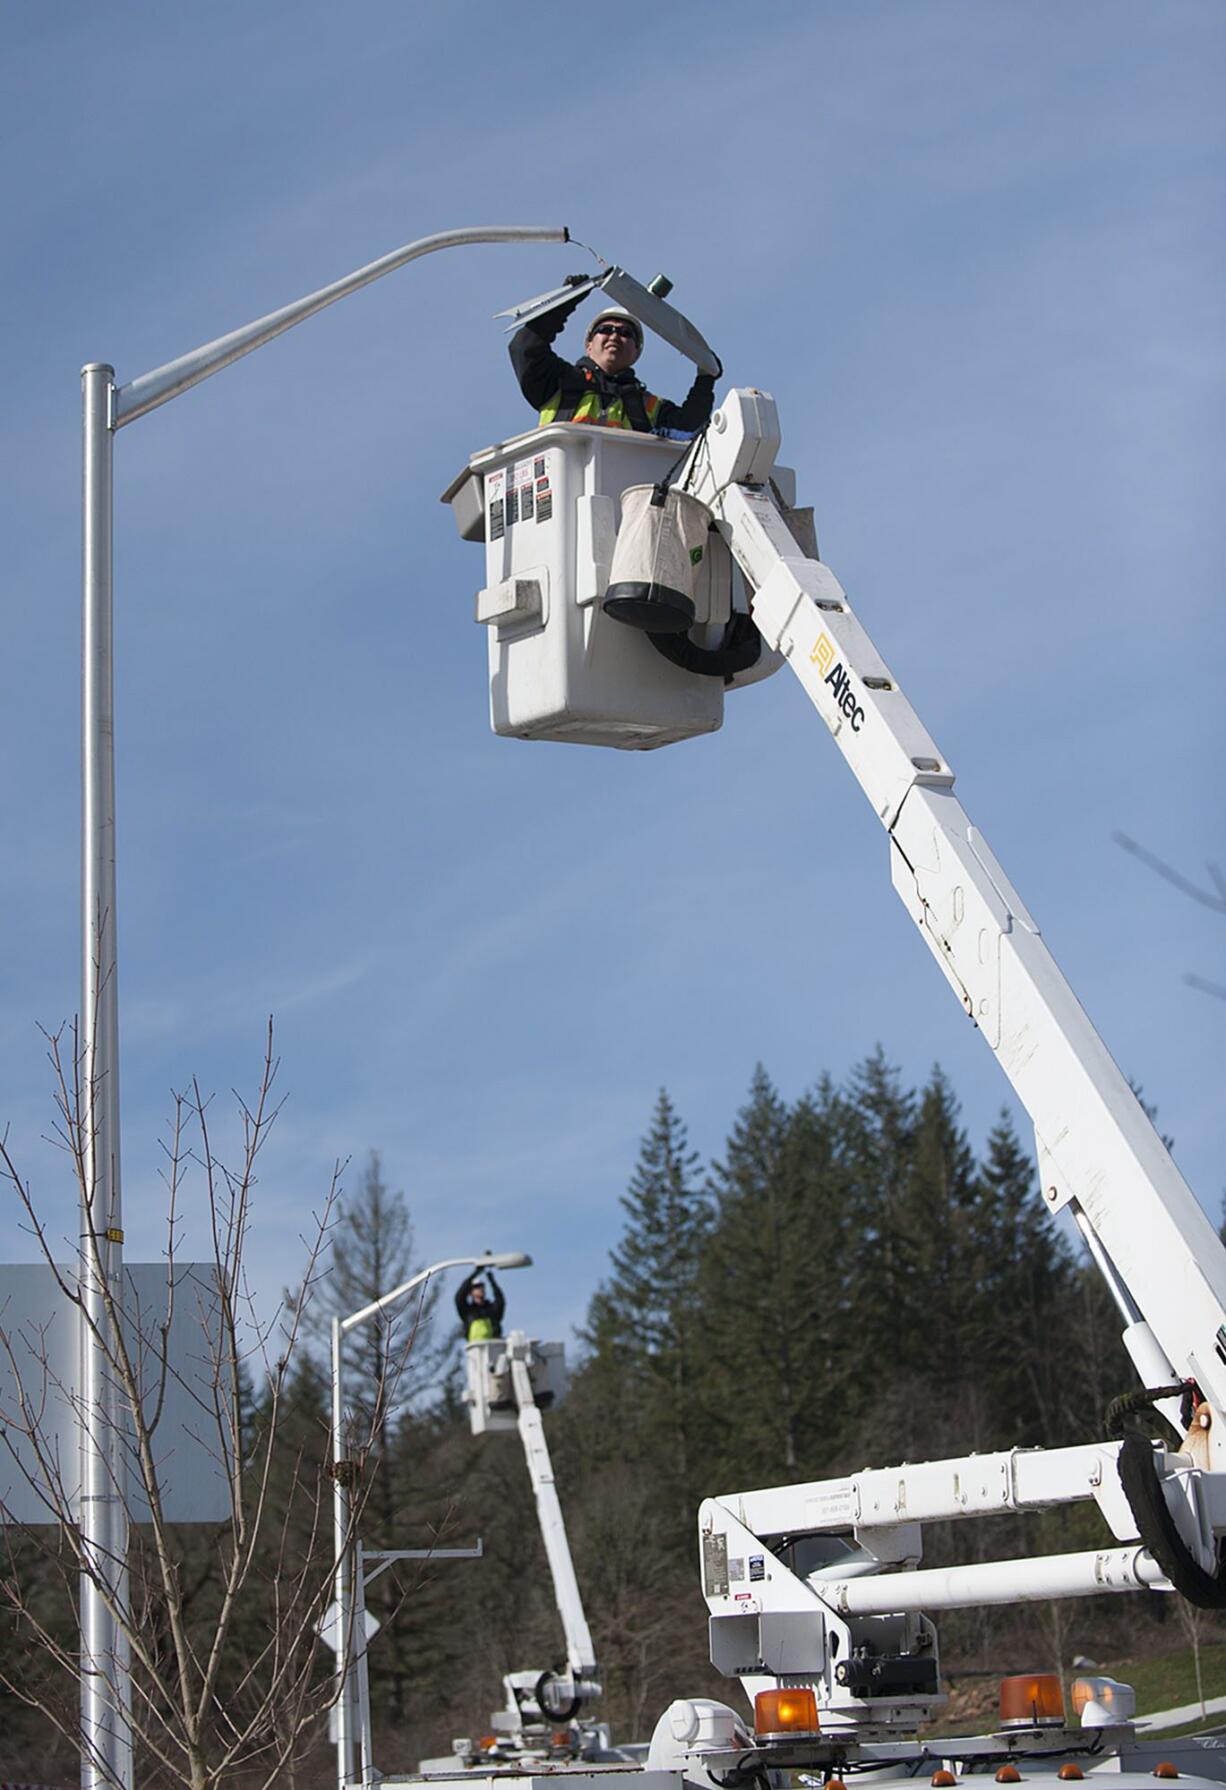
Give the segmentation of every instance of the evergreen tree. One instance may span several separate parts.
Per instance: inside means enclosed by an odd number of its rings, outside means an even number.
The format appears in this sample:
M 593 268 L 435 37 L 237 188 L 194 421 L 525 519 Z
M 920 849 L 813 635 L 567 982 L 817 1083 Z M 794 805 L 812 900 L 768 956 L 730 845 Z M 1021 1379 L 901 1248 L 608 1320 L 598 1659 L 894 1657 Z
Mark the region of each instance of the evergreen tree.
M 795 1374 L 795 1330 L 808 1314 L 797 1312 L 781 1286 L 790 1189 L 784 1189 L 782 1168 L 788 1123 L 787 1108 L 759 1063 L 754 1072 L 747 1101 L 735 1120 L 722 1161 L 713 1166 L 712 1188 L 717 1200 L 718 1221 L 707 1256 L 704 1279 L 706 1332 L 710 1345 L 714 1410 L 735 1411 L 734 1454 L 743 1473 L 752 1462 L 775 1462 L 783 1471 L 793 1471 L 799 1456 Z M 757 1397 L 743 1401 L 744 1368 L 753 1362 Z
M 587 1393 L 597 1396 L 616 1435 L 618 1451 L 672 1451 L 670 1477 L 679 1488 L 688 1485 L 693 1463 L 694 1413 L 692 1392 L 701 1344 L 696 1292 L 698 1263 L 710 1223 L 709 1199 L 695 1180 L 698 1158 L 667 1092 L 662 1089 L 622 1206 L 627 1218 L 622 1236 L 611 1257 L 612 1273 L 593 1296 L 582 1337 L 592 1352 Z
M 1107 1408 L 1118 1395 L 1138 1389 L 1137 1370 L 1122 1344 L 1123 1319 L 1097 1265 L 1084 1255 L 1075 1270 L 1065 1354 L 1065 1389 L 1072 1408 L 1068 1422 L 1070 1440 L 1098 1439 L 1104 1435 Z
M 845 1423 L 849 1342 L 844 1324 L 847 1202 L 838 1142 L 840 1107 L 828 1082 L 790 1111 L 759 1065 L 711 1182 L 717 1199 L 717 1220 L 704 1263 L 704 1335 L 707 1341 L 706 1386 L 711 1469 L 744 1484 L 796 1475 L 798 1471 L 829 1471 L 841 1445 Z M 747 1373 L 752 1372 L 753 1395 L 746 1398 Z
M 809 1292 L 799 1365 L 802 1470 L 815 1476 L 840 1471 L 856 1415 L 862 1371 L 857 1339 L 850 1321 L 853 1255 L 854 1187 L 846 1146 L 847 1108 L 828 1076 L 823 1076 L 812 1093 L 799 1100 L 790 1116 L 786 1152 L 789 1175 L 797 1187 L 795 1263 L 803 1285 L 807 1275 Z
M 903 1215 L 913 1154 L 916 1116 L 914 1095 L 901 1091 L 898 1074 L 879 1047 L 850 1076 L 845 1098 L 844 1144 L 852 1198 L 848 1300 L 849 1318 L 862 1366 L 864 1455 L 877 1459 L 881 1451 L 876 1437 L 883 1421 L 906 1413 L 907 1399 L 896 1378 L 899 1361 L 909 1359 L 927 1327 L 925 1315 L 916 1308 L 912 1234 L 904 1230 Z
M 901 1196 L 896 1208 L 897 1237 L 903 1253 L 901 1318 L 921 1346 L 909 1352 L 905 1374 L 912 1387 L 908 1400 L 908 1433 L 901 1439 L 906 1453 L 962 1453 L 988 1445 L 993 1400 L 984 1375 L 983 1342 L 991 1327 L 984 1291 L 990 1245 L 978 1206 L 983 1193 L 972 1151 L 958 1119 L 958 1104 L 946 1076 L 935 1066 L 921 1096 Z
M 984 1285 L 990 1308 L 990 1319 L 980 1353 L 990 1373 L 999 1445 L 1051 1445 L 1080 1438 L 1075 1393 L 1070 1385 L 1064 1349 L 1052 1348 L 1052 1337 L 1067 1335 L 1075 1315 L 1076 1277 L 1069 1249 L 1040 1196 L 1033 1157 L 1021 1147 L 1008 1112 L 1004 1109 L 989 1136 L 986 1157 L 980 1171 L 984 1192 L 985 1229 L 990 1242 L 984 1252 Z

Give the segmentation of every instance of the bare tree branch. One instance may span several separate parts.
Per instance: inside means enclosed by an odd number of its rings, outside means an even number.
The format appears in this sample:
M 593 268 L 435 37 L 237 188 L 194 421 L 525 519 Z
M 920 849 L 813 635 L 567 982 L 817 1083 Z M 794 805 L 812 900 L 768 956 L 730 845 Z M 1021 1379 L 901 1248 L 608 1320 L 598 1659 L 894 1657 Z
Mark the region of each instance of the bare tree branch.
M 72 1162 L 84 1215 L 79 1261 L 70 1269 L 58 1262 L 30 1187 L 19 1172 L 7 1132 L 0 1136 L 0 1180 L 10 1184 L 60 1300 L 89 1336 L 120 1392 L 122 1466 L 113 1473 L 129 1516 L 129 1608 L 113 1595 L 119 1566 L 83 1546 L 75 1511 L 75 1464 L 64 1470 L 54 1449 L 53 1402 L 97 1423 L 53 1369 L 45 1331 L 9 1332 L 0 1310 L 0 1371 L 16 1390 L 0 1412 L 0 1442 L 40 1501 L 48 1526 L 0 1528 L 0 1609 L 12 1617 L 23 1645 L 0 1649 L 0 1684 L 42 1714 L 62 1737 L 80 1749 L 74 1598 L 80 1575 L 88 1574 L 131 1650 L 132 1725 L 138 1752 L 162 1782 L 194 1790 L 217 1790 L 254 1769 L 264 1790 L 284 1781 L 331 1702 L 337 1672 L 319 1637 L 334 1585 L 326 1407 L 302 1410 L 296 1389 L 307 1361 L 301 1350 L 301 1306 L 261 1320 L 245 1270 L 259 1160 L 282 1105 L 273 1093 L 278 1069 L 269 1022 L 255 1097 L 237 1097 L 241 1138 L 233 1168 L 223 1161 L 213 1137 L 212 1100 L 196 1081 L 175 1097 L 161 1176 L 166 1190 L 165 1275 L 155 1308 L 102 1276 L 106 1224 L 96 1223 L 83 1118 L 86 1108 L 77 1032 L 46 1034 L 55 1085 L 55 1141 Z M 207 1530 L 174 1522 L 159 1433 L 167 1421 L 171 1391 L 191 1416 L 193 1441 L 222 1474 L 229 1517 Z M 202 1182 L 212 1254 L 198 1362 L 175 1360 L 174 1327 L 187 1321 L 190 1283 L 178 1256 L 190 1181 Z M 340 1190 L 339 1163 L 306 1235 L 300 1286 L 313 1288 L 324 1272 Z M 399 1349 L 374 1400 L 376 1421 L 383 1420 L 408 1357 Z M 79 1287 L 87 1273 L 103 1282 L 103 1314 L 91 1320 Z M 351 1533 L 356 1534 L 370 1486 L 361 1475 L 351 1498 Z
M 1187 896 L 1214 912 L 1226 914 L 1226 877 L 1216 862 L 1208 861 L 1205 867 L 1213 888 L 1205 890 L 1192 882 L 1165 860 L 1153 853 L 1122 831 L 1116 830 L 1113 834 L 1114 841 Z

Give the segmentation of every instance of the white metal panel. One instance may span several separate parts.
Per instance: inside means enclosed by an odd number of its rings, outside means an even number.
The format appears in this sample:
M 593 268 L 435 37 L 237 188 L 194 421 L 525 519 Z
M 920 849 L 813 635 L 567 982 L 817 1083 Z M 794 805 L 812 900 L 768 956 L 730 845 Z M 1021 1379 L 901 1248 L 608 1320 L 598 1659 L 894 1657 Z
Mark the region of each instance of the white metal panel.
M 217 1522 L 231 1515 L 232 1386 L 227 1359 L 218 1347 L 218 1311 L 212 1264 L 176 1264 L 172 1286 L 165 1263 L 124 1265 L 125 1337 L 142 1387 L 165 1516 L 173 1522 Z M 0 1519 L 26 1525 L 57 1521 L 57 1510 L 75 1510 L 80 1490 L 79 1422 L 89 1417 L 81 1406 L 80 1343 L 77 1308 L 62 1295 L 54 1270 L 44 1263 L 0 1266 Z M 149 1509 L 129 1439 L 127 1501 L 132 1522 L 148 1521 Z M 23 1430 L 36 1426 L 41 1454 Z M 53 1494 L 43 1490 L 48 1473 L 57 1484 Z M 70 1285 L 75 1269 L 63 1268 L 59 1274 Z

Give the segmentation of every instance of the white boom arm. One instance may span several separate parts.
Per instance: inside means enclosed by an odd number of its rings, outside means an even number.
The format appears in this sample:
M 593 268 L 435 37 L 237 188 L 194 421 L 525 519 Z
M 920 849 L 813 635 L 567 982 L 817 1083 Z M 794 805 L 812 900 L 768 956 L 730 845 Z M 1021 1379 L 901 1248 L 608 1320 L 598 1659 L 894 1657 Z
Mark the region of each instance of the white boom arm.
M 709 506 L 752 590 L 752 617 L 769 645 L 785 656 L 889 834 L 893 883 L 965 1009 L 984 1036 L 1034 1123 L 1044 1199 L 1052 1210 L 1070 1206 L 1125 1315 L 1124 1340 L 1146 1386 L 1193 1378 L 1219 1418 L 1226 1412 L 1226 1250 L 1057 966 L 1030 914 L 954 794 L 954 776 L 856 617 L 838 580 L 824 564 L 804 557 L 786 526 L 769 483 L 780 436 L 776 407 L 764 392 L 733 391 L 696 447 L 681 483 Z M 1209 1434 L 1215 1465 L 1226 1464 L 1226 1421 Z
M 1202 1402 L 1180 1452 L 1155 1451 L 1141 1435 L 1082 1448 L 967 1457 L 708 1499 L 698 1515 L 703 1589 L 711 1616 L 711 1661 L 753 1693 L 781 1680 L 814 1686 L 824 1729 L 864 1736 L 915 1727 L 940 1702 L 936 1636 L 922 1609 L 1175 1586 L 1199 1604 L 1226 1605 L 1218 1554 L 1226 1528 L 1226 1250 L 1050 955 L 1036 924 L 954 794 L 954 773 L 899 689 L 826 565 L 804 554 L 788 527 L 771 481 L 780 431 L 773 399 L 757 391 L 733 391 L 689 456 L 680 483 L 709 507 L 750 589 L 752 616 L 763 637 L 796 673 L 888 833 L 893 883 L 973 1023 L 979 1028 L 1034 1122 L 1043 1195 L 1051 1210 L 1069 1207 L 1124 1316 L 1124 1342 L 1147 1389 L 1194 1381 Z M 1093 1498 L 1119 1545 L 1075 1554 L 919 1571 L 922 1521 L 1037 1508 Z M 1168 1395 L 1163 1408 L 1177 1417 L 1181 1400 Z
M 518 1425 L 536 1500 L 540 1527 L 552 1577 L 556 1603 L 566 1639 L 567 1659 L 575 1686 L 598 1677 L 590 1633 L 577 1582 L 539 1408 L 536 1404 L 529 1369 L 531 1345 L 522 1333 L 513 1331 L 505 1343 L 518 1415 Z

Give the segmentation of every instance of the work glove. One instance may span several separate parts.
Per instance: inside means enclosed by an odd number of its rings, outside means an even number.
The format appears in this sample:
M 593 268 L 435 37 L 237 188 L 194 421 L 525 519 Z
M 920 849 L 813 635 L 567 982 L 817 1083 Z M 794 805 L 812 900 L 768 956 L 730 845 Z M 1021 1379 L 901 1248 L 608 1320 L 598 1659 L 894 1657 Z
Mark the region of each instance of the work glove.
M 546 342 L 552 343 L 556 338 L 581 302 L 585 294 L 579 293 L 572 299 L 561 299 L 548 311 L 534 320 L 529 327 Z M 573 274 L 564 278 L 564 287 L 585 286 L 590 276 L 582 274 Z

